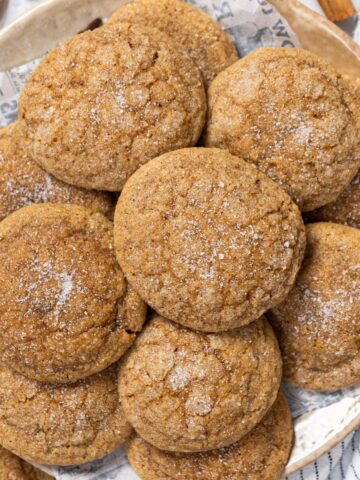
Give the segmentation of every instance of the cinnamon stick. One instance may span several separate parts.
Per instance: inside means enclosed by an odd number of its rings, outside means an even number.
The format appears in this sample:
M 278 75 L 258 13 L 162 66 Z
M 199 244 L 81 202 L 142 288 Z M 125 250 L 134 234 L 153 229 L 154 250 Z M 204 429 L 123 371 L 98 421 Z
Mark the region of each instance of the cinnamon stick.
M 356 10 L 353 4 L 352 0 L 318 0 L 325 13 L 328 18 L 332 21 L 341 21 L 346 19 L 356 14 Z

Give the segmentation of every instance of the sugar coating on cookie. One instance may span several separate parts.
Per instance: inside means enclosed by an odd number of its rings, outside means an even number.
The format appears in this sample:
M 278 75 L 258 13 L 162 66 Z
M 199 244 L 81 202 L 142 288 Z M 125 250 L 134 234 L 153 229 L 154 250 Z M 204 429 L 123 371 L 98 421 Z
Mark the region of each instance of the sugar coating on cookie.
M 117 263 L 113 249 L 113 232 L 112 223 L 99 213 L 94 213 L 80 206 L 60 204 L 44 204 L 24 207 L 4 219 L 0 224 L 0 354 L 2 361 L 24 375 L 36 380 L 51 382 L 67 382 L 88 376 L 105 368 L 120 357 L 131 344 L 142 327 L 146 314 L 146 307 L 144 303 L 127 283 Z
M 142 164 L 161 154 L 174 149 L 195 145 L 201 133 L 205 121 L 206 101 L 204 89 L 199 71 L 188 55 L 170 38 L 158 30 L 140 25 L 120 24 L 107 25 L 92 32 L 85 32 L 65 42 L 50 53 L 33 73 L 23 90 L 19 104 L 20 115 L 27 124 L 33 144 L 33 157 L 38 164 L 61 180 L 81 187 L 115 191 L 120 191 L 128 177 Z
M 224 447 L 237 441 L 247 433 L 262 419 L 276 399 L 281 377 L 281 359 L 276 339 L 270 325 L 262 318 L 242 328 L 216 334 L 208 334 L 188 329 L 158 316 L 149 322 L 122 363 L 119 373 L 120 396 L 126 417 L 141 437 L 158 448 L 170 451 L 195 452 Z
M 29 380 L 1 363 L 0 368 L 0 444 L 15 454 L 30 461 L 53 465 L 72 465 L 85 463 L 102 457 L 119 447 L 131 432 L 131 428 L 126 421 L 119 401 L 117 389 L 117 366 L 114 365 L 103 371 L 78 382 L 61 385 L 52 385 Z
M 306 217 L 308 221 L 319 221 L 339 223 L 356 228 L 360 228 L 360 170 L 357 175 L 336 200 L 318 209 L 308 213 Z
M 0 220 L 18 209 L 33 203 L 74 203 L 102 213 L 109 218 L 113 217 L 114 202 L 110 194 L 103 192 L 82 189 L 62 182 L 40 168 L 31 158 L 30 143 L 23 123 L 18 121 L 0 130 Z
M 142 298 L 161 315 L 191 328 L 216 332 L 238 327 L 259 318 L 261 314 L 284 299 L 293 284 L 302 259 L 305 238 L 303 222 L 297 207 L 280 187 L 250 165 L 225 151 L 217 149 L 192 148 L 171 152 L 153 160 L 136 172 L 128 181 L 121 195 L 116 209 L 114 230 L 116 254 L 126 277 Z
M 170 479 L 213 480 L 272 480 L 279 479 L 285 467 L 292 446 L 293 430 L 291 414 L 285 397 L 281 392 L 272 408 L 262 421 L 240 441 L 226 448 L 200 453 L 185 453 L 168 452 L 157 449 L 134 433 L 126 442 L 127 455 L 130 463 L 142 480 L 166 480 Z
M 224 148 L 254 165 L 285 189 L 303 211 L 313 210 L 335 200 L 356 174 L 360 166 L 360 157 L 357 152 L 360 138 L 360 110 L 356 107 L 354 94 L 348 83 L 327 63 L 315 55 L 302 49 L 268 48 L 260 49 L 240 60 L 217 76 L 208 91 L 209 108 L 207 126 L 204 137 L 206 146 Z
M 285 377 L 297 386 L 313 390 L 328 391 L 346 387 L 359 383 L 360 379 L 360 355 L 358 337 L 360 318 L 360 230 L 332 223 L 315 223 L 307 226 L 307 245 L 305 259 L 294 287 L 285 301 L 271 312 L 271 321 L 276 330 L 283 356 Z
M 31 465 L 2 447 L 0 447 L 0 478 L 3 480 L 51 480 L 54 478 L 37 469 Z
M 109 23 L 127 22 L 143 24 L 159 29 L 168 35 L 179 44 L 179 48 L 184 48 L 188 54 L 201 71 L 206 86 L 210 85 L 211 81 L 222 71 L 237 60 L 238 56 L 235 45 L 230 37 L 220 26 L 216 21 L 195 7 L 178 0 L 137 0 L 122 6 L 112 15 Z

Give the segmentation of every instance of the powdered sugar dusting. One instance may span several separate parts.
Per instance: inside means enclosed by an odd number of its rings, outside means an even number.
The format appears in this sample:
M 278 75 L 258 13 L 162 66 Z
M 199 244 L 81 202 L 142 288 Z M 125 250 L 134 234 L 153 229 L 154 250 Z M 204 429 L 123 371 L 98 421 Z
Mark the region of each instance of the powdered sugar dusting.
M 185 388 L 188 384 L 190 380 L 190 375 L 188 370 L 184 367 L 177 366 L 172 373 L 169 378 L 169 380 L 172 390 L 176 391 Z
M 197 391 L 193 394 L 189 395 L 189 396 L 185 404 L 185 407 L 188 415 L 198 415 L 200 416 L 209 414 L 213 408 L 213 402 L 210 396 L 206 394 Z
M 73 279 L 72 281 L 73 274 L 69 275 L 68 273 L 64 272 L 57 275 L 58 278 L 61 282 L 60 287 L 60 291 L 54 311 L 54 316 L 58 316 L 61 311 L 64 307 L 73 290 Z
M 25 315 L 31 315 L 35 309 L 39 308 L 38 302 L 41 301 L 44 307 L 51 308 L 51 316 L 56 319 L 61 320 L 60 316 L 68 307 L 70 299 L 78 292 L 84 292 L 86 287 L 75 281 L 75 270 L 58 272 L 55 268 L 54 264 L 49 260 L 42 263 L 34 260 L 29 267 L 29 272 L 28 276 L 23 277 L 22 280 L 26 294 L 19 300 L 23 303 L 29 304 Z M 37 280 L 29 284 L 28 279 L 30 275 Z M 40 298 L 36 298 L 39 292 Z

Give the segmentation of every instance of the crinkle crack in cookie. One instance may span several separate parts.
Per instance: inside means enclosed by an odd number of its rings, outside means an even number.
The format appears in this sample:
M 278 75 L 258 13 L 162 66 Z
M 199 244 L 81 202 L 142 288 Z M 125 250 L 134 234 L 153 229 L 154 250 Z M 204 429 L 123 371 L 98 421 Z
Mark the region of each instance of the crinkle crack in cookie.
M 283 300 L 293 284 L 303 256 L 305 237 L 303 222 L 297 207 L 280 187 L 250 165 L 222 150 L 194 148 L 171 152 L 151 161 L 130 178 L 121 195 L 116 209 L 114 234 L 117 257 L 127 278 L 139 295 L 161 315 L 191 328 L 206 331 L 223 331 L 246 324 L 260 317 L 262 313 Z
M 354 94 L 348 83 L 323 60 L 311 53 L 301 49 L 279 48 L 269 48 L 259 50 L 239 61 L 217 76 L 208 91 L 209 110 L 205 140 L 205 146 L 223 148 L 253 164 L 284 188 L 303 211 L 313 210 L 335 200 L 356 174 L 360 166 L 359 144 L 360 140 L 360 111 L 356 104 Z
M 178 43 L 180 48 L 184 48 L 188 54 L 201 71 L 206 86 L 210 85 L 215 76 L 233 63 L 239 58 L 234 44 L 229 35 L 224 32 L 218 23 L 197 8 L 178 0 L 137 0 L 120 7 L 111 18 L 109 23 L 125 22 L 144 24 L 158 29 L 168 35 Z
M 328 391 L 346 387 L 359 383 L 360 379 L 360 353 L 359 346 L 360 316 L 360 230 L 332 223 L 318 223 L 307 226 L 307 247 L 304 262 L 294 287 L 285 301 L 271 312 L 270 317 L 278 335 L 284 363 L 284 376 L 298 386 L 313 390 Z
M 118 359 L 132 343 L 145 320 L 146 306 L 126 281 L 117 263 L 113 249 L 113 230 L 111 222 L 99 213 L 93 213 L 83 207 L 72 205 L 44 204 L 25 207 L 5 218 L 0 225 L 0 354 L 3 361 L 20 373 L 35 380 L 51 382 L 64 382 L 77 380 L 99 371 Z
M 258 425 L 240 441 L 228 447 L 203 453 L 196 453 L 188 454 L 162 451 L 154 447 L 135 434 L 126 442 L 126 448 L 129 461 L 142 480 L 182 480 L 186 479 L 197 480 L 279 480 L 287 462 L 292 445 L 293 435 L 292 419 L 286 398 L 282 393 L 278 397 L 270 411 Z
M 62 182 L 43 170 L 32 160 L 29 152 L 30 144 L 26 130 L 21 122 L 16 122 L 0 130 L 0 220 L 19 208 L 35 203 L 72 203 L 84 206 L 93 211 L 97 211 L 111 218 L 114 211 L 114 202 L 109 193 L 81 189 Z
M 191 330 L 171 322 L 161 317 L 155 317 L 145 328 L 122 363 L 119 373 L 120 396 L 126 417 L 141 437 L 158 448 L 170 451 L 192 452 L 205 451 L 230 445 L 244 436 L 263 418 L 274 402 L 278 393 L 281 376 L 281 357 L 275 336 L 269 324 L 263 318 L 242 328 L 216 334 L 208 334 Z
M 1 447 L 0 448 L 0 479 L 3 480 L 54 480 L 53 478 L 24 461 L 10 452 Z
M 39 463 L 61 465 L 82 464 L 102 457 L 119 447 L 131 432 L 131 428 L 126 421 L 119 401 L 117 389 L 117 366 L 114 365 L 103 371 L 84 380 L 64 385 L 51 385 L 29 380 L 4 365 L 0 365 L 0 443 L 6 448 L 25 459 Z
M 200 72 L 192 61 L 171 38 L 156 29 L 124 22 L 80 34 L 64 43 L 50 53 L 33 73 L 23 90 L 19 104 L 20 114 L 27 124 L 33 144 L 33 157 L 38 164 L 61 180 L 81 187 L 115 191 L 120 191 L 128 177 L 142 164 L 155 157 L 170 150 L 195 145 L 201 133 L 205 120 L 206 100 Z

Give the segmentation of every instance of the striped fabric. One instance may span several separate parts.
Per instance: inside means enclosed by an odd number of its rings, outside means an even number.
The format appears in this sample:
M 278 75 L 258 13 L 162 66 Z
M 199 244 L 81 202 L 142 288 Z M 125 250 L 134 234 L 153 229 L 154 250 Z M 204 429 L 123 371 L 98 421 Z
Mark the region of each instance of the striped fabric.
M 287 477 L 287 480 L 360 480 L 360 428 L 351 434 L 335 448 L 305 468 Z

